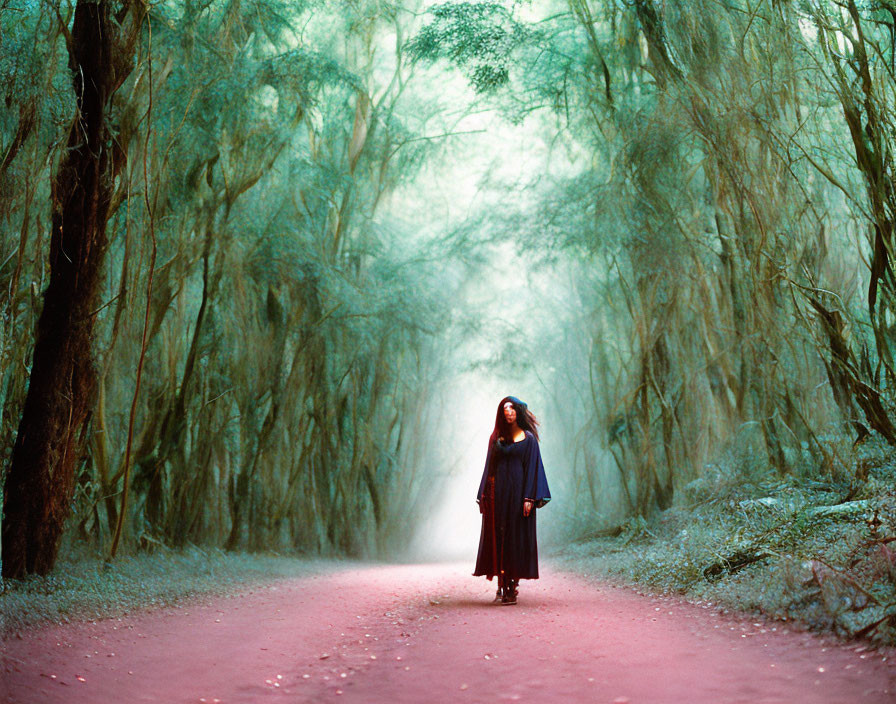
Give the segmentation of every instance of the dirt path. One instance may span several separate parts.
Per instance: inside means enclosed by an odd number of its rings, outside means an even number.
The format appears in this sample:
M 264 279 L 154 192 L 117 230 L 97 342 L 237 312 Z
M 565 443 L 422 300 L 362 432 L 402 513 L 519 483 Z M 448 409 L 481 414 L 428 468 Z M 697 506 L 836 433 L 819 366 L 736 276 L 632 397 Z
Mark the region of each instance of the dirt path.
M 470 565 L 363 567 L 283 582 L 234 597 L 91 624 L 75 624 L 41 630 L 5 644 L 1 695 L 14 704 L 153 702 L 167 703 L 312 702 L 604 702 L 608 704 L 743 703 L 756 704 L 896 702 L 895 654 L 870 653 L 776 625 L 730 618 L 676 600 L 641 597 L 627 590 L 592 585 L 569 575 L 547 574 L 537 582 L 522 582 L 518 606 L 491 605 L 492 584 L 468 576 Z

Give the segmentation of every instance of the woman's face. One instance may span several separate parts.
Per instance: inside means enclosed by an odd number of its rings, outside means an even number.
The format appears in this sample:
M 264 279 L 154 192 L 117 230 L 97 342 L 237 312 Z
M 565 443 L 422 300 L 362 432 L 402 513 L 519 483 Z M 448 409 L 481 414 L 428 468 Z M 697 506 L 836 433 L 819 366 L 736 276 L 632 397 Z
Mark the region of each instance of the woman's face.
M 517 419 L 517 414 L 512 402 L 509 401 L 504 404 L 503 409 L 505 420 L 510 426 L 515 423 Z

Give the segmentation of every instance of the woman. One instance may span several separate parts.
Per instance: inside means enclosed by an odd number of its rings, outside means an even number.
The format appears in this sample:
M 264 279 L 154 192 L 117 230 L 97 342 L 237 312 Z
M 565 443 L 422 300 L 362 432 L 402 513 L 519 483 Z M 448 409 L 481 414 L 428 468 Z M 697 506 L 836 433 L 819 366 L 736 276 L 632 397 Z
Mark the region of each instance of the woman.
M 477 497 L 482 515 L 481 537 L 474 576 L 498 577 L 498 588 L 495 600 L 508 605 L 516 604 L 519 579 L 538 579 L 536 528 L 536 510 L 551 500 L 538 444 L 537 421 L 524 402 L 513 396 L 503 398 L 497 409 L 495 426 L 490 438 L 485 466 Z

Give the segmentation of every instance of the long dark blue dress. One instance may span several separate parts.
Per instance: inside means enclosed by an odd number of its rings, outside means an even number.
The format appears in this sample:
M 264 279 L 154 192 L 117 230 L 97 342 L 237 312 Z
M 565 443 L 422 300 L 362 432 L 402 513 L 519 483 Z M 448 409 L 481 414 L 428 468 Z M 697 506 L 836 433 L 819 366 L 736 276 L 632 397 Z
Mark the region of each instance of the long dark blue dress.
M 506 445 L 499 441 L 490 446 L 477 497 L 482 515 L 482 529 L 474 576 L 485 576 L 490 580 L 496 575 L 513 580 L 538 578 L 538 563 L 536 529 L 536 509 L 545 505 L 551 499 L 537 440 L 531 432 L 525 430 L 525 439 Z M 523 502 L 527 499 L 533 500 L 535 506 L 527 518 L 523 514 Z

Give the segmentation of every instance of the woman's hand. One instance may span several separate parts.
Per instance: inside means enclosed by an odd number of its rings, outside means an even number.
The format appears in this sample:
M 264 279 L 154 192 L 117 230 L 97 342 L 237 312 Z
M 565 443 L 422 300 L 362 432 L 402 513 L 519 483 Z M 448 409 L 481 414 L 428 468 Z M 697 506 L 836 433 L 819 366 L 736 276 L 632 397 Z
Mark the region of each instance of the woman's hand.
M 528 500 L 524 500 L 523 507 L 523 513 L 524 517 L 528 517 L 534 507 L 534 501 L 526 499 Z

